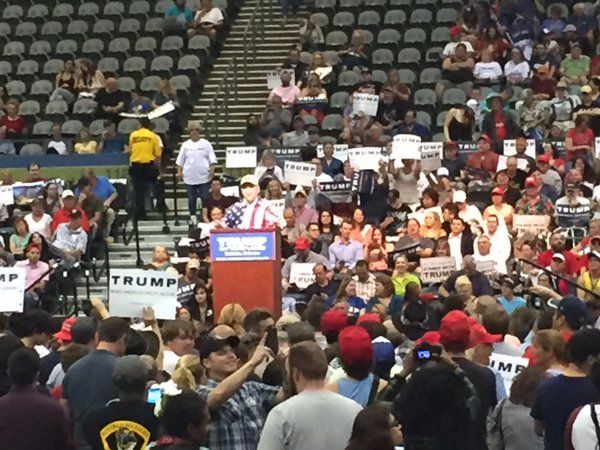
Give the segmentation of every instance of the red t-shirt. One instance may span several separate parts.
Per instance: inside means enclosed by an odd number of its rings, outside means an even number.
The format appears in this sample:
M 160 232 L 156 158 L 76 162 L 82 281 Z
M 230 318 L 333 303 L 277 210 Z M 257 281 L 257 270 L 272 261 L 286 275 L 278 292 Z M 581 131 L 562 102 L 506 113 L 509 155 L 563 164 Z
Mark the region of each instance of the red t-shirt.
M 592 76 L 596 75 L 600 75 L 600 56 L 594 56 L 596 57 L 592 58 L 590 68 L 590 72 Z
M 54 233 L 60 224 L 64 223 L 68 223 L 70 220 L 70 212 L 64 208 L 60 208 L 53 216 L 53 220 L 51 224 L 51 232 Z M 81 226 L 85 232 L 89 232 L 89 224 L 87 216 L 85 212 L 78 206 L 73 208 L 81 212 L 82 216 Z
M 593 131 L 589 128 L 585 130 L 585 132 L 581 133 L 575 128 L 570 128 L 564 137 L 572 139 L 573 146 L 587 145 L 593 148 L 594 144 L 595 137 Z M 586 155 L 587 151 L 579 150 L 577 151 L 567 153 L 567 159 L 572 160 L 578 156 Z
M 564 250 L 562 253 L 564 255 L 566 264 L 566 272 L 569 274 L 574 274 L 578 267 L 577 258 L 574 254 L 569 251 Z M 538 259 L 538 264 L 545 267 L 549 266 L 552 260 L 552 256 L 555 252 L 551 249 L 543 252 L 539 254 Z
M 27 123 L 24 118 L 20 115 L 13 119 L 10 119 L 6 114 L 1 120 L 2 126 L 6 128 L 6 133 L 9 137 L 12 135 L 16 135 L 23 136 L 24 132 L 27 127 Z
M 495 134 L 496 140 L 502 140 L 506 139 L 507 135 L 506 124 L 505 126 L 504 119 L 504 115 L 501 113 L 494 115 L 495 125 Z
M 547 94 L 550 99 L 554 98 L 555 93 L 555 89 L 557 82 L 555 79 L 547 79 L 543 81 L 536 77 L 533 77 L 531 84 L 531 88 L 535 94 Z

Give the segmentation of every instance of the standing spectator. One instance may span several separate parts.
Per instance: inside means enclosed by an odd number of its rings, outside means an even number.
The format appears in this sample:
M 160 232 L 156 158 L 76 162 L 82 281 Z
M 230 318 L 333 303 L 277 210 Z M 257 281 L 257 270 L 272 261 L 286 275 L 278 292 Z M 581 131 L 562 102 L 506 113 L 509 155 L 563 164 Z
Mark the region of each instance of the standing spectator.
M 283 107 L 287 108 L 291 108 L 297 103 L 300 96 L 300 89 L 295 85 L 291 84 L 292 77 L 289 70 L 282 70 L 280 75 L 281 85 L 273 89 L 269 95 L 269 100 L 276 96 L 280 97 L 282 101 Z
M 149 379 L 149 373 L 148 366 L 136 355 L 129 355 L 118 359 L 114 366 L 112 377 L 114 385 L 118 392 L 118 401 L 111 402 L 101 408 L 91 412 L 87 417 L 84 423 L 84 430 L 87 442 L 91 444 L 92 450 L 102 450 L 111 446 L 113 442 L 131 445 L 131 443 L 143 443 L 142 448 L 147 444 L 157 440 L 159 428 L 159 420 L 154 414 L 153 405 L 146 401 L 146 390 Z
M 469 141 L 473 140 L 473 133 L 476 125 L 475 116 L 470 107 L 459 105 L 448 110 L 445 116 L 444 123 L 444 135 L 447 143 L 454 143 L 462 141 Z M 451 159 L 447 154 L 446 150 L 456 150 L 456 144 L 450 144 L 444 147 L 444 160 Z M 451 177 L 455 179 L 454 171 L 451 171 Z M 464 160 L 460 157 L 460 159 L 464 164 Z
M 152 110 L 153 110 L 171 101 L 174 107 L 179 107 L 179 104 L 177 96 L 173 89 L 169 80 L 165 78 L 160 81 L 159 85 L 158 90 L 155 95 L 150 106 Z M 173 113 L 169 113 L 164 117 L 171 121 L 173 118 Z
M 536 391 L 530 415 L 535 419 L 535 430 L 538 436 L 544 436 L 546 450 L 563 450 L 565 441 L 565 429 L 569 417 L 574 409 L 591 402 L 596 402 L 600 400 L 600 394 L 589 376 L 593 360 L 600 354 L 600 331 L 596 329 L 585 329 L 576 332 L 567 343 L 567 352 L 570 364 L 563 374 L 543 380 Z
M 481 55 L 481 62 L 476 63 L 473 71 L 477 84 L 479 85 L 491 87 L 500 87 L 501 78 L 503 77 L 503 72 L 501 67 L 498 62 L 493 60 L 493 56 L 491 50 L 484 50 Z
M 224 17 L 220 9 L 213 6 L 212 0 L 201 0 L 200 8 L 196 13 L 187 34 L 188 39 L 197 34 L 208 36 L 212 42 L 216 42 L 219 30 L 223 27 Z
M 111 78 L 106 79 L 105 86 L 96 92 L 95 100 L 97 104 L 97 113 L 98 117 L 109 119 L 116 124 L 121 120 L 119 114 L 126 111 L 130 100 L 130 95 L 126 92 L 119 89 L 117 83 L 116 79 L 111 77 Z
M 139 121 L 139 128 L 130 134 L 129 141 L 130 164 L 129 173 L 133 182 L 135 194 L 135 198 L 136 216 L 138 220 L 146 220 L 146 208 L 145 204 L 146 196 L 150 186 L 155 182 L 159 174 L 160 159 L 162 154 L 162 149 L 160 143 L 160 138 L 155 133 L 151 131 L 151 121 L 147 118 L 141 118 Z
M 13 352 L 8 361 L 8 372 L 11 378 L 13 387 L 8 394 L 0 398 L 0 442 L 2 446 L 14 450 L 31 450 L 35 449 L 54 450 L 70 450 L 74 449 L 67 419 L 64 411 L 59 402 L 47 395 L 40 392 L 36 385 L 36 380 L 39 373 L 40 361 L 38 354 L 32 349 L 22 348 Z
M 107 402 L 118 397 L 118 392 L 112 378 L 114 368 L 118 358 L 125 353 L 125 338 L 129 329 L 129 323 L 123 319 L 111 317 L 101 322 L 98 331 L 98 337 L 99 341 L 96 349 L 70 367 L 65 376 L 63 383 L 62 398 L 67 407 L 74 426 L 74 436 L 77 447 L 81 450 L 90 445 L 85 436 L 84 429 L 84 423 L 90 413 L 94 410 L 105 406 Z
M 98 145 L 98 153 L 122 153 L 125 151 L 125 147 L 127 143 L 127 137 L 117 132 L 116 124 L 109 120 L 104 120 L 104 130 L 101 135 L 101 139 Z
M 491 140 L 489 136 L 484 134 L 478 139 L 478 151 L 469 156 L 468 162 L 468 166 L 478 169 L 482 169 L 486 171 L 491 175 L 495 174 L 499 160 L 499 156 L 491 150 Z
M 27 122 L 18 112 L 19 107 L 16 101 L 9 101 L 6 105 L 6 114 L 0 118 L 0 125 L 4 128 L 6 135 L 9 139 L 21 139 L 27 136 L 28 130 Z
M 570 54 L 562 61 L 559 72 L 562 81 L 568 85 L 577 85 L 582 86 L 588 84 L 588 79 L 591 61 L 589 56 L 585 55 L 582 55 L 582 50 L 580 44 L 573 44 L 571 48 Z
M 63 100 L 69 104 L 74 103 L 77 98 L 77 90 L 76 90 L 78 83 L 75 64 L 73 60 L 67 60 L 64 64 L 63 71 L 56 75 L 55 84 L 55 89 L 49 99 L 50 101 Z
M 359 404 L 332 392 L 325 388 L 325 378 L 328 367 L 325 354 L 315 342 L 301 342 L 290 347 L 287 372 L 292 391 L 295 395 L 272 410 L 268 416 L 261 434 L 258 450 L 282 449 L 299 450 L 344 450 L 350 437 L 354 419 L 361 409 Z M 315 434 L 316 429 L 322 430 Z
M 25 254 L 28 259 L 15 262 L 15 267 L 20 267 L 24 268 L 25 274 L 25 311 L 37 307 L 39 296 L 44 290 L 49 279 L 49 265 L 40 260 L 41 252 L 41 247 L 36 244 L 29 244 L 26 249 Z
M 217 159 L 212 146 L 210 142 L 200 136 L 201 130 L 199 125 L 195 125 L 190 128 L 190 138 L 182 144 L 177 159 L 176 163 L 178 167 L 178 176 L 185 183 L 188 200 L 188 206 L 190 214 L 190 225 L 195 225 L 197 221 L 196 213 L 197 209 L 197 200 L 200 199 L 204 208 L 208 198 L 211 180 L 214 176 L 214 171 L 217 163 Z
M 301 79 L 303 74 L 308 68 L 308 64 L 304 63 L 300 58 L 300 51 L 295 45 L 290 49 L 288 58 L 282 63 L 282 69 L 290 69 L 294 70 L 296 85 Z M 312 21 L 308 20 L 310 21 L 306 21 L 309 28 L 312 24 Z M 300 32 L 302 40 L 302 26 Z M 310 35 L 310 30 L 308 27 L 307 30 Z M 315 30 L 316 28 L 321 29 L 317 27 L 312 29 Z M 311 38 L 307 36 L 307 40 Z M 324 37 L 323 40 L 324 43 Z
M 302 186 L 298 186 L 294 192 L 294 209 L 293 207 L 296 222 L 302 225 L 306 228 L 310 223 L 314 223 L 318 222 L 318 214 L 316 210 L 307 206 L 307 202 L 308 200 L 306 192 Z

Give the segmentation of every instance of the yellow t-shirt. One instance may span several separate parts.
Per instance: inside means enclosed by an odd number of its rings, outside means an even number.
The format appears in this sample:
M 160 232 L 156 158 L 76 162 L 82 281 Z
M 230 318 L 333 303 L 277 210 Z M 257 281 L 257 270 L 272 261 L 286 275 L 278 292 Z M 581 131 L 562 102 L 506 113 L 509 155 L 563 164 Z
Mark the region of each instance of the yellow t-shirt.
M 160 144 L 159 138 L 156 134 L 149 130 L 144 128 L 140 128 L 130 134 L 129 140 L 130 162 L 133 163 L 147 163 L 152 162 L 161 156 L 162 150 Z
M 74 151 L 78 154 L 92 154 L 96 153 L 97 147 L 97 142 L 93 140 L 92 140 L 87 143 L 88 144 L 80 143 L 76 143 L 74 147 Z

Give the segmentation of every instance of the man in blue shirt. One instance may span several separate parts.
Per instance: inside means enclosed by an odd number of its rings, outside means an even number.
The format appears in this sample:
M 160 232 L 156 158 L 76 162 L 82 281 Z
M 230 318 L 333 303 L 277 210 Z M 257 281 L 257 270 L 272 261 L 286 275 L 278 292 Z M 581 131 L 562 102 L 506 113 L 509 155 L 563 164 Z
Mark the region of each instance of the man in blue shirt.
M 527 302 L 524 298 L 515 296 L 513 292 L 513 289 L 515 285 L 515 281 L 511 277 L 507 277 L 502 281 L 501 288 L 502 295 L 498 299 L 500 303 L 504 309 L 509 315 L 513 313 L 516 309 L 527 306 Z
M 393 130 L 394 134 L 408 134 L 415 135 L 421 137 L 422 141 L 426 141 L 430 140 L 431 134 L 429 130 L 425 125 L 421 124 L 416 121 L 417 115 L 414 110 L 408 110 L 406 114 L 402 123 L 401 123 Z
M 350 235 L 353 228 L 352 220 L 345 218 L 340 225 L 340 238 L 341 239 L 329 246 L 329 260 L 341 272 L 347 272 L 355 267 L 357 261 L 364 259 L 364 254 L 362 245 L 357 241 L 350 239 Z

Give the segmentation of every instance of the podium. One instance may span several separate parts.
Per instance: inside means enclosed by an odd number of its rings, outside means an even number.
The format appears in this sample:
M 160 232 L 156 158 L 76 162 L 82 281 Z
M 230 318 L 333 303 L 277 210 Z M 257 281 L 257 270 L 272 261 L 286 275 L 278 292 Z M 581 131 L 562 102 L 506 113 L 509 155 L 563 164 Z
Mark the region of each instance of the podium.
M 239 303 L 247 312 L 254 308 L 265 308 L 272 312 L 276 319 L 280 317 L 281 311 L 282 288 L 281 283 L 281 240 L 279 228 L 269 228 L 267 229 L 212 229 L 210 237 L 210 252 L 212 272 L 213 300 L 215 316 L 218 317 L 222 308 L 229 303 Z

